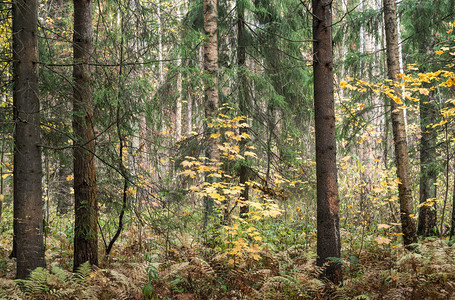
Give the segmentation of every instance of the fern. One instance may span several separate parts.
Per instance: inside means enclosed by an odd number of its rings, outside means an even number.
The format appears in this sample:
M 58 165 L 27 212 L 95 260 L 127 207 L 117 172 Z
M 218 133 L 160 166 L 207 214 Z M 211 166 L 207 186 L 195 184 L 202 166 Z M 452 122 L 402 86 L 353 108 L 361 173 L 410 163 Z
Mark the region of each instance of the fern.
M 64 282 L 72 279 L 73 278 L 73 274 L 57 266 L 52 266 L 52 270 L 51 268 L 52 273 L 56 276 L 59 281 Z
M 47 279 L 50 274 L 48 270 L 40 267 L 34 270 L 30 273 L 29 278 L 25 280 L 19 279 L 15 281 L 24 293 L 27 295 L 39 294 L 48 292 L 49 288 L 47 284 Z
M 0 279 L 0 299 L 12 299 L 10 300 L 16 299 L 20 300 L 21 299 L 26 299 L 26 296 L 19 287 L 14 281 L 1 278 Z
M 90 263 L 88 261 L 82 264 L 81 264 L 77 270 L 74 275 L 76 278 L 76 282 L 77 282 L 81 284 L 86 284 L 87 282 L 87 280 L 86 279 L 93 270 L 93 269 Z

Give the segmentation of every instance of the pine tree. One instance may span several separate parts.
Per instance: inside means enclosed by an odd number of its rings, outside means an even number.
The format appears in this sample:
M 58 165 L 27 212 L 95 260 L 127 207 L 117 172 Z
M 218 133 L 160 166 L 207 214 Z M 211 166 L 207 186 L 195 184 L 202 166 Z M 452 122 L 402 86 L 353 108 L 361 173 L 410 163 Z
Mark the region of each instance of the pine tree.
M 95 162 L 95 141 L 93 111 L 93 99 L 91 83 L 91 72 L 90 62 L 92 58 L 93 47 L 92 0 L 74 0 L 74 19 L 73 50 L 74 65 L 73 70 L 74 83 L 73 100 L 73 129 L 75 137 L 73 150 L 75 210 L 74 249 L 74 267 L 75 271 L 82 263 L 88 261 L 94 265 L 98 264 L 97 216 L 98 212 L 96 193 Z
M 337 179 L 336 152 L 335 117 L 333 82 L 332 14 L 332 7 L 331 2 L 319 0 L 313 0 L 313 40 L 314 99 L 315 119 L 316 154 L 317 200 L 317 266 L 325 266 L 323 275 L 335 283 L 341 283 L 342 277 L 341 264 L 334 259 L 341 257 L 341 243 L 339 227 L 339 205 Z
M 14 83 L 13 92 L 15 129 L 14 142 L 14 254 L 17 260 L 17 278 L 25 279 L 32 269 L 45 266 L 43 238 L 42 181 L 42 168 L 40 142 L 40 111 L 38 77 L 38 40 L 37 42 L 38 1 L 34 0 L 25 1 L 19 0 L 13 2 L 13 62 Z

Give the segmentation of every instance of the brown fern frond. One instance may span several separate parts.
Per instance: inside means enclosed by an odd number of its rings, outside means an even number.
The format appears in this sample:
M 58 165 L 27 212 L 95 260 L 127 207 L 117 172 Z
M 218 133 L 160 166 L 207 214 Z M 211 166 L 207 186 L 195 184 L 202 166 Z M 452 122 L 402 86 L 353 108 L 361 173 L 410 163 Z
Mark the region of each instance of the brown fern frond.
M 8 279 L 0 278 L 0 299 L 19 299 L 17 300 L 23 299 L 27 299 L 27 297 L 25 294 L 13 280 Z

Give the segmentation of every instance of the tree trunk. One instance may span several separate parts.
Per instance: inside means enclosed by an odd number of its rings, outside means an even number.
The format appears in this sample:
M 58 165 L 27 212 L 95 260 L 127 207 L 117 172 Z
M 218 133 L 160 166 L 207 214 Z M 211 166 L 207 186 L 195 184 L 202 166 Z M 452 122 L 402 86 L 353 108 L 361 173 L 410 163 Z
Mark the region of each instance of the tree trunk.
M 449 242 L 450 240 L 453 246 L 454 241 L 453 238 L 455 235 L 455 175 L 454 178 L 453 192 L 452 201 L 452 211 L 451 222 L 451 226 L 449 236 Z
M 95 142 L 93 112 L 93 99 L 91 83 L 91 68 L 89 64 L 93 50 L 92 5 L 91 0 L 74 0 L 74 24 L 73 47 L 74 63 L 73 74 L 74 78 L 73 117 L 73 129 L 75 137 L 74 148 L 74 183 L 75 205 L 74 262 L 74 271 L 82 264 L 87 261 L 94 265 L 98 264 L 97 216 L 98 210 L 96 196 L 95 159 Z
M 237 61 L 239 77 L 238 101 L 240 112 L 244 117 L 248 117 L 249 96 L 247 87 L 246 64 L 246 48 L 245 25 L 245 9 L 243 1 L 237 1 L 237 41 L 238 45 L 237 54 Z M 245 202 L 240 207 L 240 217 L 246 218 L 249 211 L 249 206 L 247 202 L 249 201 L 249 187 L 246 183 L 249 177 L 246 156 L 239 169 L 239 183 L 243 188 L 241 195 L 241 200 Z M 241 139 L 240 144 L 241 156 L 245 152 L 245 148 L 247 143 L 246 139 Z M 240 127 L 240 134 L 247 133 L 247 127 Z M 246 119 L 241 123 L 247 123 Z
M 43 235 L 42 177 L 42 167 L 40 143 L 40 113 L 38 78 L 38 63 L 37 20 L 38 2 L 34 0 L 18 0 L 13 2 L 13 63 L 14 83 L 13 92 L 15 129 L 14 140 L 15 144 L 14 155 L 14 232 L 15 256 L 17 260 L 17 278 L 26 278 L 33 269 L 45 266 Z
M 65 160 L 60 157 L 57 161 L 60 165 L 56 167 L 57 177 L 57 181 L 55 189 L 56 189 L 56 193 L 55 197 L 57 201 L 57 215 L 64 215 L 68 213 L 71 209 L 73 204 L 72 197 L 70 190 L 72 186 L 71 181 L 68 181 L 67 178 L 72 175 L 72 170 L 65 165 Z
M 5 140 L 3 137 L 2 142 L 0 158 L 0 221 L 2 216 L 3 211 L 4 193 L 4 184 L 3 171 L 4 157 L 5 149 L 4 151 L 5 144 Z
M 335 118 L 333 84 L 333 59 L 332 36 L 332 2 L 328 0 L 313 0 L 313 48 L 314 94 L 315 120 L 316 154 L 317 200 L 317 266 L 326 266 L 322 275 L 335 283 L 340 283 L 342 279 L 341 263 L 329 260 L 329 258 L 340 258 L 341 246 L 339 227 L 339 205 L 337 181 L 336 151 Z
M 210 162 L 219 162 L 219 151 L 217 147 L 217 139 L 212 135 L 218 132 L 216 128 L 209 125 L 216 116 L 219 101 L 218 92 L 218 54 L 217 23 L 217 0 L 204 0 L 203 5 L 205 38 L 204 41 L 203 53 L 204 57 L 204 72 L 205 76 L 204 89 L 204 101 L 205 115 L 207 124 L 206 129 L 206 140 L 207 146 L 206 155 Z M 212 214 L 213 208 L 213 200 L 209 197 L 205 197 L 205 211 L 204 224 L 206 225 L 208 221 L 208 217 Z M 212 180 L 216 177 L 212 177 Z
M 438 232 L 436 224 L 437 218 L 436 204 L 435 200 L 436 196 L 436 184 L 437 174 L 435 162 L 437 157 L 436 146 L 437 131 L 428 127 L 436 120 L 436 113 L 437 111 L 432 97 L 425 97 L 421 94 L 420 101 L 420 126 L 421 130 L 420 159 L 420 204 L 427 203 L 426 205 L 422 205 L 420 208 L 417 234 L 425 237 L 437 235 Z
M 438 110 L 435 101 L 435 93 L 438 91 L 430 91 L 430 96 L 420 95 L 420 105 L 419 109 L 420 115 L 420 128 L 421 132 L 420 145 L 420 182 L 419 201 L 420 205 L 417 234 L 424 237 L 433 236 L 439 234 L 437 227 L 437 212 L 436 207 L 437 187 L 435 184 L 437 180 L 438 157 L 436 152 L 437 140 L 437 131 L 431 128 L 431 125 L 437 123 Z M 427 24 L 421 24 L 418 21 L 413 24 L 418 34 L 415 38 L 417 39 L 419 46 L 419 57 L 421 61 L 422 72 L 428 72 L 426 65 L 427 58 L 433 56 L 433 47 L 434 43 L 433 36 L 433 31 L 431 27 L 427 27 Z M 420 15 L 427 15 L 426 8 L 420 8 L 413 12 L 418 20 Z M 429 83 L 423 83 L 423 87 L 429 89 L 432 85 Z
M 409 164 L 408 149 L 406 137 L 406 133 L 403 110 L 399 106 L 393 99 L 390 99 L 392 115 L 392 127 L 394 140 L 395 154 L 395 158 L 397 170 L 397 176 L 400 182 L 398 185 L 399 192 L 400 210 L 404 246 L 409 248 L 408 246 L 417 241 L 415 223 L 411 215 L 413 212 L 411 185 L 409 173 Z M 388 78 L 398 84 L 397 77 L 399 70 L 398 35 L 397 34 L 397 22 L 395 4 L 395 0 L 383 0 L 384 12 L 384 18 L 386 38 L 387 65 L 388 69 Z M 395 95 L 400 95 L 401 91 L 400 86 L 395 86 Z
M 175 128 L 176 142 L 180 142 L 182 135 L 182 100 L 183 96 L 182 83 L 182 79 L 183 59 L 181 54 L 179 54 L 177 66 L 178 67 L 177 82 L 177 98 L 176 103 L 175 124 Z M 183 5 L 178 5 L 178 11 L 177 16 L 179 24 L 183 25 L 183 13 L 182 11 Z M 183 39 L 183 31 L 181 31 L 179 37 L 179 43 L 182 43 Z
M 187 91 L 187 130 L 186 134 L 188 138 L 189 137 L 192 135 L 193 129 L 193 98 L 191 92 L 191 88 L 188 84 Z

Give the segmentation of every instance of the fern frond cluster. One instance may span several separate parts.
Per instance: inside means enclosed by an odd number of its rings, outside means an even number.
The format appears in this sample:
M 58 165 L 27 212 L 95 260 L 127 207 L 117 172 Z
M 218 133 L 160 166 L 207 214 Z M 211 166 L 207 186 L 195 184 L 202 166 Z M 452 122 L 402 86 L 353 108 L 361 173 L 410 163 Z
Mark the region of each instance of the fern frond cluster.
M 455 295 L 455 248 L 447 246 L 447 241 L 441 239 L 420 243 L 417 252 L 413 253 L 406 251 L 393 262 L 391 256 L 380 263 L 376 260 L 372 260 L 369 266 L 365 265 L 363 267 L 364 271 L 356 278 L 351 278 L 345 281 L 342 291 L 345 296 L 347 295 L 351 298 L 363 296 L 374 299 L 378 298 L 385 299 L 452 299 Z
M 365 249 L 358 260 L 347 259 L 342 261 L 346 279 L 341 287 L 319 279 L 324 269 L 316 266 L 314 253 L 304 247 L 294 246 L 282 251 L 273 250 L 266 248 L 262 250 L 260 260 L 247 260 L 234 265 L 228 263 L 223 255 L 217 254 L 214 250 L 199 246 L 199 255 L 194 251 L 179 251 L 169 260 L 159 266 L 157 275 L 150 282 L 153 287 L 153 295 L 159 299 L 166 298 L 177 298 L 182 295 L 194 297 L 189 299 L 307 299 L 452 299 L 455 295 L 455 248 L 449 247 L 446 240 L 439 239 L 420 244 L 418 253 L 411 253 L 399 246 L 393 251 L 385 249 Z
M 154 287 L 154 293 L 158 298 L 173 297 L 184 293 L 193 295 L 195 299 L 230 299 L 234 298 L 243 299 L 313 299 L 323 290 L 323 283 L 314 278 L 313 274 L 317 273 L 314 258 L 309 258 L 303 247 L 294 246 L 284 251 L 274 252 L 262 249 L 261 254 L 262 260 L 249 259 L 236 265 L 229 264 L 225 256 L 217 254 L 210 249 L 201 249 L 199 256 L 193 252 L 191 258 L 184 255 L 190 251 L 179 251 L 180 256 L 175 255 L 172 260 L 161 265 L 159 276 L 151 282 Z
M 144 299 L 142 288 L 146 281 L 146 266 L 143 264 L 132 264 L 124 263 L 116 268 L 106 269 L 94 268 L 88 263 L 83 263 L 75 273 L 72 273 L 59 267 L 53 266 L 50 271 L 43 268 L 38 268 L 32 271 L 27 279 L 23 280 L 12 280 L 0 279 L 0 299 L 95 299 L 112 299 L 125 300 Z

